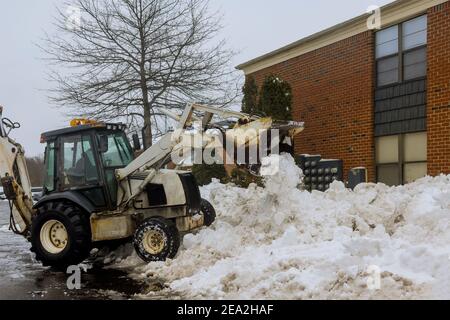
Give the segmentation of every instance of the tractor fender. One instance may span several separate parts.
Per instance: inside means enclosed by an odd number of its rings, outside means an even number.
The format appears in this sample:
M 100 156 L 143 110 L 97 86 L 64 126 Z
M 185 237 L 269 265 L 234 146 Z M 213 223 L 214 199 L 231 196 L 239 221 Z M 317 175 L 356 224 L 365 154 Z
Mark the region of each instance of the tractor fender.
M 64 201 L 69 201 L 73 203 L 81 208 L 89 214 L 93 213 L 95 209 L 94 205 L 86 198 L 82 195 L 78 193 L 70 191 L 64 191 L 66 192 L 54 193 L 50 195 L 44 196 L 33 206 L 34 210 L 40 207 L 44 204 L 50 202 L 59 201 L 57 202 Z

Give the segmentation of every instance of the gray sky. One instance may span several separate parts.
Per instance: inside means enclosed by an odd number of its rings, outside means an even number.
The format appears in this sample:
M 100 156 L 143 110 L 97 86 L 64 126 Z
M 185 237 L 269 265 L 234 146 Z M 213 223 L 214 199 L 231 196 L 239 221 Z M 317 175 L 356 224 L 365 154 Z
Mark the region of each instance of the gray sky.
M 22 124 L 22 128 L 15 131 L 12 136 L 25 147 L 28 155 L 37 155 L 43 153 L 43 146 L 39 144 L 40 133 L 45 131 L 63 127 L 68 124 L 68 119 L 63 115 L 64 110 L 56 109 L 49 105 L 45 90 L 49 86 L 45 77 L 46 63 L 41 60 L 42 54 L 35 44 L 39 43 L 45 31 L 52 33 L 52 18 L 54 14 L 54 6 L 59 0 L 41 0 L 37 1 L 23 0 L 8 1 L 2 0 L 0 4 L 0 104 L 5 107 L 4 115 Z M 364 13 L 370 5 L 383 5 L 393 1 L 391 0 L 277 0 L 211 0 L 212 6 L 222 11 L 224 15 L 223 37 L 227 39 L 230 46 L 239 52 L 233 63 L 238 64 L 351 18 Z

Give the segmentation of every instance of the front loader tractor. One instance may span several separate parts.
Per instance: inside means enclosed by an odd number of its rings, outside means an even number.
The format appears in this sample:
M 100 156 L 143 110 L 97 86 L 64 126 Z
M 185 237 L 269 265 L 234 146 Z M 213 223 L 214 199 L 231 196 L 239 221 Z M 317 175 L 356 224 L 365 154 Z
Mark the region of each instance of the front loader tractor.
M 135 152 L 139 147 L 134 139 L 134 149 L 125 134 L 125 126 L 121 124 L 111 124 L 79 119 L 72 121 L 70 127 L 42 134 L 41 142 L 45 144 L 45 176 L 43 197 L 36 203 L 32 202 L 30 181 L 26 165 L 23 148 L 9 137 L 9 132 L 20 125 L 2 117 L 3 108 L 0 107 L 0 171 L 3 188 L 11 208 L 11 229 L 31 241 L 31 249 L 42 264 L 60 269 L 81 263 L 89 256 L 91 250 L 98 245 L 120 240 L 132 239 L 137 255 L 147 262 L 160 261 L 175 257 L 180 245 L 180 233 L 185 233 L 213 223 L 215 219 L 214 207 L 202 197 L 195 179 L 191 172 L 165 168 L 173 166 L 171 154 L 177 151 L 181 137 L 195 120 L 199 120 L 203 130 L 207 130 L 214 115 L 225 118 L 237 118 L 238 122 L 251 123 L 260 120 L 240 113 L 198 105 L 189 105 L 181 116 L 166 112 L 171 117 L 179 121 L 176 130 L 165 135 L 159 141 L 136 157 Z M 301 130 L 302 124 L 291 124 L 287 126 L 289 132 Z M 264 125 L 271 125 L 264 119 Z

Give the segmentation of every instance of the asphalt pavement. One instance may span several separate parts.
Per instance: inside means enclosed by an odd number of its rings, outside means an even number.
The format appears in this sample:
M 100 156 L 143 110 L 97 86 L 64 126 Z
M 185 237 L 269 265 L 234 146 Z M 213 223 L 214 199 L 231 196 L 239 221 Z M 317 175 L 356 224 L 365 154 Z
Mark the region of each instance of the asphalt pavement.
M 134 299 L 140 294 L 145 294 L 150 285 L 130 279 L 127 272 L 113 269 L 93 268 L 81 273 L 81 289 L 68 290 L 67 281 L 70 275 L 45 268 L 33 259 L 34 255 L 30 251 L 30 243 L 22 237 L 14 234 L 8 230 L 9 218 L 9 209 L 7 201 L 0 201 L 0 299 L 5 300 L 66 300 L 81 299 L 85 300 L 100 299 Z

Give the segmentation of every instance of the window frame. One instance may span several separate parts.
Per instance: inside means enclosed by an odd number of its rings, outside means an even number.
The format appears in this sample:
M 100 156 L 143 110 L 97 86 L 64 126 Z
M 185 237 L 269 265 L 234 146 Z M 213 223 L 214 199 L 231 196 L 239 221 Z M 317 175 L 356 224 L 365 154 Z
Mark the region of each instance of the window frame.
M 403 25 L 408 22 L 423 16 L 427 16 L 427 27 L 426 31 L 428 32 L 428 15 L 425 13 L 404 21 L 401 23 L 388 26 L 382 30 L 390 28 L 396 25 L 398 26 L 398 49 L 397 53 L 392 54 L 384 56 L 377 58 L 377 48 L 376 33 L 375 36 L 375 41 L 374 39 L 375 47 L 374 51 L 375 59 L 375 87 L 378 89 L 395 85 L 410 81 L 415 81 L 421 79 L 425 79 L 427 76 L 427 69 L 425 75 L 418 77 L 405 80 L 404 73 L 404 55 L 411 52 L 420 50 L 425 48 L 427 55 L 428 53 L 427 49 L 428 45 L 428 36 L 426 44 L 404 50 L 403 45 L 404 44 L 403 37 Z M 394 57 L 398 57 L 398 81 L 383 85 L 379 85 L 378 80 L 379 80 L 378 63 L 379 61 L 386 60 Z M 428 55 L 425 62 L 428 64 Z M 383 30 L 377 31 L 379 32 Z
M 424 133 L 428 135 L 428 131 L 419 131 L 417 132 L 410 132 L 402 134 L 392 135 L 398 137 L 398 162 L 392 163 L 379 163 L 376 155 L 375 157 L 376 177 L 376 181 L 379 182 L 379 168 L 384 167 L 390 167 L 397 166 L 398 170 L 398 175 L 399 173 L 398 180 L 402 186 L 407 183 L 405 180 L 405 166 L 411 164 L 428 164 L 428 154 L 427 156 L 427 160 L 423 161 L 405 161 L 405 146 L 404 141 L 406 135 Z M 383 136 L 379 136 L 381 137 L 376 137 L 376 139 L 383 138 Z M 376 149 L 374 153 L 378 152 Z

